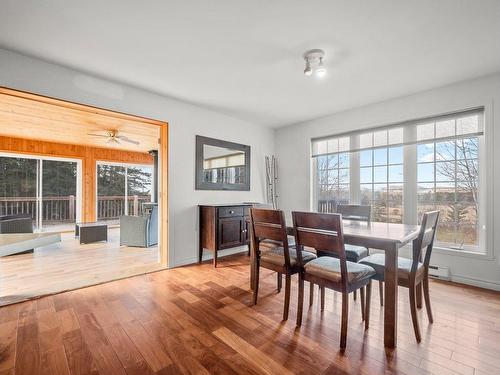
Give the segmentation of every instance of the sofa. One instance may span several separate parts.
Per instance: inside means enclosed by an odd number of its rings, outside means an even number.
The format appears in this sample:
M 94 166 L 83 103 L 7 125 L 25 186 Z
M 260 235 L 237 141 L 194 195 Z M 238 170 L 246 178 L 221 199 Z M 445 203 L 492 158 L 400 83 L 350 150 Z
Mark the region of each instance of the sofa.
M 141 216 L 134 216 L 128 215 L 120 216 L 120 245 L 136 247 L 149 247 L 158 244 L 158 205 L 155 203 L 143 203 L 143 210 L 144 214 Z

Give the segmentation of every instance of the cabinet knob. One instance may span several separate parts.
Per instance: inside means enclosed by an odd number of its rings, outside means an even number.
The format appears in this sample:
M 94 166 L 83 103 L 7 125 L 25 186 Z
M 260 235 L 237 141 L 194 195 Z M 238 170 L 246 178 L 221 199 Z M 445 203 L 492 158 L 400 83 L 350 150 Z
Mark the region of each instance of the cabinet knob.
M 230 214 L 234 214 L 234 211 L 232 210 L 229 211 Z

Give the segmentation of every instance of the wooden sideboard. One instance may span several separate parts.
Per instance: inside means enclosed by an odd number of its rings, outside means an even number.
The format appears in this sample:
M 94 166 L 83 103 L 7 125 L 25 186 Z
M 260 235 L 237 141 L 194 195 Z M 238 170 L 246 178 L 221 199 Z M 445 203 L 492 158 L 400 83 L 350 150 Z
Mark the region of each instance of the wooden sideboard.
M 203 250 L 206 249 L 214 253 L 213 260 L 214 267 L 217 267 L 217 252 L 221 250 L 246 245 L 249 243 L 249 235 L 248 220 L 251 204 L 220 204 L 216 205 L 199 205 L 199 262 L 202 261 Z

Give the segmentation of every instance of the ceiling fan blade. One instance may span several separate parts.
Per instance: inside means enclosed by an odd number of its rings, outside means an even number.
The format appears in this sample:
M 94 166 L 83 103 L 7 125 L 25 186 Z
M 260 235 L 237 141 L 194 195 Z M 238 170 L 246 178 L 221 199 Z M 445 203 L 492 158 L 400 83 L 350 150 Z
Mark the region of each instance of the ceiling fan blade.
M 115 137 L 126 142 L 131 143 L 137 145 L 138 145 L 141 143 L 135 140 L 133 140 L 125 136 L 119 135 Z
M 98 134 L 87 133 L 87 135 L 91 136 L 100 137 L 108 138 L 109 137 L 108 135 L 104 135 Z

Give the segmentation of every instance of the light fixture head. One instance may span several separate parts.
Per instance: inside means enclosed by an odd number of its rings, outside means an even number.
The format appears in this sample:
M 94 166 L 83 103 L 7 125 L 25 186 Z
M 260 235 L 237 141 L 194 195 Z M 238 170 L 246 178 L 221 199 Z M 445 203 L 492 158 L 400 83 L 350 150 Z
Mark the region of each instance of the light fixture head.
M 323 59 L 325 54 L 323 50 L 319 49 L 313 49 L 305 52 L 303 56 L 306 63 L 306 66 L 304 70 L 304 74 L 308 76 L 312 75 L 314 73 L 318 77 L 324 77 L 326 74 L 326 69 L 323 63 Z
M 312 70 L 312 69 L 309 62 L 307 61 L 306 60 L 306 65 L 304 70 L 304 74 L 307 76 L 311 76 L 313 71 Z

